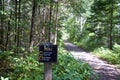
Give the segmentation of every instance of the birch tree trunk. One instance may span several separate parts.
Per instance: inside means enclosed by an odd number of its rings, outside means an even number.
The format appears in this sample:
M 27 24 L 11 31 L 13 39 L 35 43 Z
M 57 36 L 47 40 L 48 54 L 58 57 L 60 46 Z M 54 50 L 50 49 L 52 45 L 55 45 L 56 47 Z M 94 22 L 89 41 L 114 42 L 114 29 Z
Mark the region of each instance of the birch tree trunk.
M 55 40 L 54 44 L 57 44 L 57 38 L 58 26 L 58 0 L 56 3 L 56 9 L 55 22 L 55 39 L 54 42 Z

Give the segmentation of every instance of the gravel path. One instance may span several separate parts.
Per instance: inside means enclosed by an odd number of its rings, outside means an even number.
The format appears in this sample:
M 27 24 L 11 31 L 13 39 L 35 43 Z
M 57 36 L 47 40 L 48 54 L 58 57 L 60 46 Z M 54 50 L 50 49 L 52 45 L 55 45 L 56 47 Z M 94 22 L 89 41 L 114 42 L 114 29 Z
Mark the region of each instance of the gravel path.
M 92 66 L 94 70 L 97 74 L 95 74 L 99 76 L 99 79 L 97 80 L 120 80 L 120 69 L 118 69 L 113 65 L 111 65 L 106 62 L 102 60 L 101 60 L 95 56 L 90 53 L 87 52 L 79 48 L 72 44 L 67 41 L 64 41 L 64 43 L 66 47 L 67 50 L 71 52 L 71 53 L 74 57 L 74 58 L 82 60 L 88 63 Z M 93 78 L 92 80 L 94 80 Z

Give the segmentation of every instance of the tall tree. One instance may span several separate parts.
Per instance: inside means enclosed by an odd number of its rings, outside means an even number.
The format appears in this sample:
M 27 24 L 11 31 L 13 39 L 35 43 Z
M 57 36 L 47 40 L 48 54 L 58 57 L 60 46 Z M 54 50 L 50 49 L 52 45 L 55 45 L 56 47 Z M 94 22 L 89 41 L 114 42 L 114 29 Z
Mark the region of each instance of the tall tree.
M 113 36 L 115 32 L 113 32 L 115 28 L 115 26 L 116 26 L 118 22 L 115 21 L 118 21 L 118 18 L 115 17 L 118 16 L 118 13 L 116 12 L 118 8 L 118 1 L 110 0 L 112 1 L 106 0 L 97 0 L 99 1 L 95 1 L 94 6 L 93 4 L 92 9 L 93 15 L 91 15 L 91 19 L 90 17 L 88 21 L 90 21 L 91 25 L 95 27 L 90 27 L 93 28 L 93 32 L 96 34 L 99 39 L 100 39 L 100 36 L 102 40 L 100 41 L 103 41 L 104 44 L 111 49 L 112 49 L 114 40 L 113 38 L 114 38 Z
M 18 20 L 17 16 L 19 15 L 17 15 L 18 7 L 17 9 L 18 2 L 19 1 L 15 0 L 15 42 L 17 45 L 17 33 L 18 21 L 16 20 Z
M 36 0 L 33 0 L 32 17 L 31 16 L 30 41 L 29 40 L 30 48 L 32 48 L 34 43 L 33 36 L 35 34 L 33 32 L 34 32 L 35 12 L 36 11 L 37 3 L 36 3 Z M 32 50 L 30 49 L 30 50 Z M 31 51 L 30 52 L 31 52 Z
M 10 34 L 10 31 L 11 27 L 10 29 L 11 23 L 10 19 L 11 21 L 11 17 L 12 11 L 9 9 L 11 8 L 10 5 L 10 0 L 8 0 L 7 3 L 7 8 L 8 14 L 7 12 L 8 16 L 7 22 L 8 26 L 7 24 L 6 35 L 6 40 L 5 47 L 6 45 L 5 50 L 8 50 L 9 47 L 8 47 L 10 40 L 10 36 L 9 38 Z
M 0 3 L 0 12 L 1 10 L 0 15 L 1 22 L 0 23 L 1 23 L 0 28 L 1 26 L 0 33 L 1 31 L 0 35 L 0 39 L 1 37 L 0 42 L 0 46 L 1 50 L 4 50 L 4 46 L 5 48 L 4 43 L 4 0 L 1 0 Z
M 3 37 L 3 33 L 2 30 L 3 32 L 2 27 L 2 14 L 0 12 L 0 33 L 1 31 L 0 36 L 0 49 L 2 49 L 2 45 L 3 39 L 2 41 Z M 0 0 L 0 11 L 2 11 L 2 0 Z
M 21 16 L 21 0 L 19 0 L 18 4 L 19 2 L 18 9 L 18 22 L 17 35 L 17 47 L 19 47 L 20 43 L 20 31 L 21 33 L 20 28 L 20 22 L 21 18 L 20 20 Z
M 58 11 L 59 7 L 58 9 L 59 5 L 58 1 L 56 1 L 56 9 L 55 22 L 55 38 L 54 43 L 57 44 L 57 40 L 58 28 Z
M 114 9 L 113 11 L 114 7 L 114 4 L 113 6 L 114 2 L 115 1 L 111 0 L 110 3 L 111 7 L 110 5 L 110 27 L 109 40 L 109 48 L 112 49 L 113 47 L 113 27 L 114 29 L 113 20 L 113 13 Z
M 48 38 L 48 42 L 51 42 L 51 29 L 52 25 L 51 27 L 52 23 L 52 10 L 53 4 L 53 0 L 50 0 L 50 8 L 49 21 L 49 33 Z

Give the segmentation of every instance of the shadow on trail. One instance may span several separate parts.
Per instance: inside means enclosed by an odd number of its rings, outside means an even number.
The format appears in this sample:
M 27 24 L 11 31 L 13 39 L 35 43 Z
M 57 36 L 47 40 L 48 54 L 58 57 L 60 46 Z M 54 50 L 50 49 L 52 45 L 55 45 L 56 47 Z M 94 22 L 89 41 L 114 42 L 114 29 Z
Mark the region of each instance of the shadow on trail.
M 64 40 L 64 42 L 66 46 L 66 50 L 74 52 L 85 52 L 85 51 L 79 48 L 74 45 L 70 44 L 67 40 Z
M 120 69 L 116 69 L 118 68 L 113 65 L 108 64 L 107 62 L 100 59 L 90 53 L 87 52 L 82 49 L 81 49 L 70 43 L 66 40 L 65 39 L 64 43 L 66 47 L 67 50 L 73 55 L 75 59 L 79 59 L 88 63 L 92 66 L 93 69 L 96 73 L 97 74 L 93 75 L 93 79 L 90 80 L 95 80 L 96 75 L 98 75 L 99 79 L 97 80 L 120 80 Z

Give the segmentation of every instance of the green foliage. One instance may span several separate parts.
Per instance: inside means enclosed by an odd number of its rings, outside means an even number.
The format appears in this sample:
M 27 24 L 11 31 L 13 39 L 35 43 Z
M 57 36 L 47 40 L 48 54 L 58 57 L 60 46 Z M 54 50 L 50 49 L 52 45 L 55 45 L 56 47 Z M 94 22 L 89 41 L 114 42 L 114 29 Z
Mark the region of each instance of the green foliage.
M 118 11 L 119 9 L 118 2 L 119 4 L 118 0 L 110 0 L 112 1 L 106 0 L 95 0 L 94 4 L 91 6 L 91 13 L 92 11 L 91 17 L 88 18 L 87 23 L 88 25 L 90 22 L 91 26 L 91 27 L 89 31 L 92 32 L 94 32 L 96 35 L 97 36 L 96 39 L 100 41 L 100 40 L 104 42 L 103 46 L 110 47 L 108 48 L 112 49 L 113 43 L 114 41 L 118 43 L 119 42 L 118 38 L 119 40 L 119 35 L 120 35 L 118 30 L 119 28 L 117 27 L 119 23 L 118 21 L 119 21 L 118 17 L 119 15 L 119 11 Z M 117 28 L 117 32 L 116 30 Z
M 77 38 L 77 39 L 72 38 L 68 39 L 74 44 L 88 51 L 92 51 L 96 48 L 101 46 L 102 45 L 98 42 L 99 41 L 95 39 L 95 34 L 93 33 L 90 33 L 86 34 L 84 36 L 80 37 L 82 39 Z
M 113 48 L 114 52 L 115 53 L 120 55 L 120 45 L 116 44 L 115 44 Z
M 67 52 L 61 47 L 59 47 L 59 49 L 58 62 L 55 64 L 53 64 L 53 80 L 63 80 L 61 79 L 66 80 L 89 80 L 92 76 L 93 72 L 91 66 L 86 63 L 76 60 L 70 55 L 71 54 Z M 32 53 L 28 55 L 28 54 L 23 55 L 25 56 L 17 56 L 12 57 L 11 64 L 12 62 L 12 69 L 13 67 L 14 71 L 10 72 L 5 76 L 4 77 L 8 77 L 7 79 L 9 78 L 11 80 L 43 80 L 43 73 L 44 75 L 43 68 L 43 64 L 38 62 L 38 51 L 36 47 Z M 5 79 L 2 77 L 3 80 Z
M 58 57 L 59 57 L 58 63 L 54 65 L 53 71 L 54 69 L 53 74 L 53 80 L 63 80 L 61 79 L 66 80 L 89 80 L 91 78 L 92 74 L 93 73 L 91 68 L 90 65 L 89 65 L 86 63 L 79 61 L 75 60 L 70 54 L 65 51 L 64 51 L 61 49 L 59 49 L 60 52 Z
M 102 59 L 103 59 L 109 62 L 110 63 L 111 63 L 115 64 L 116 62 L 115 57 L 116 59 L 116 55 L 112 53 L 112 51 L 106 48 L 100 47 L 102 48 L 95 49 L 94 52 L 96 55 Z
M 6 71 L 9 70 L 10 66 L 12 69 L 11 63 L 12 65 L 11 59 L 12 61 L 13 52 L 9 51 L 0 51 L 0 74 L 1 76 L 5 76 L 6 78 L 5 74 L 6 75 L 5 69 Z
M 9 59 L 13 54 L 15 52 L 9 51 L 0 51 L 0 59 L 3 60 Z
M 38 54 L 38 51 L 36 50 L 34 50 L 33 53 L 29 54 L 31 55 L 25 54 L 27 55 L 23 57 L 23 56 L 14 57 L 12 61 L 13 63 L 14 72 L 9 73 L 9 75 L 8 75 L 11 80 L 42 80 L 43 72 L 43 67 L 42 66 L 44 65 L 40 64 L 39 64 L 37 55 L 38 56 L 37 52 Z
M 116 63 L 120 65 L 120 45 L 116 44 L 113 46 L 113 52 L 116 56 L 116 60 L 117 59 Z
M 109 63 L 116 64 L 120 65 L 120 45 L 116 44 L 115 44 L 113 48 L 113 50 L 110 50 L 107 48 L 102 47 L 95 50 L 94 51 L 95 54 L 99 57 L 109 62 Z
M 0 15 L 7 15 L 7 13 L 1 10 L 0 11 Z
M 73 14 L 78 15 L 76 16 L 81 15 L 82 15 L 86 17 L 88 17 L 90 15 L 90 11 L 91 7 L 89 7 L 93 4 L 94 0 L 70 0 L 70 5 L 73 11 Z
M 102 59 L 107 61 L 112 64 L 115 64 L 120 65 L 120 45 L 116 44 L 113 46 L 113 50 L 107 49 L 109 48 L 101 47 L 103 45 L 99 43 L 102 43 L 100 42 L 99 42 L 93 38 L 95 37 L 93 33 L 90 34 L 85 36 L 80 40 L 78 42 L 76 39 L 76 41 L 71 38 L 70 41 L 76 45 L 88 51 L 90 51 L 94 53 L 96 55 Z
M 120 44 L 120 39 L 119 41 L 120 33 L 119 20 L 118 16 L 120 16 L 119 11 L 120 4 L 119 6 L 119 0 L 110 0 L 112 1 L 106 0 L 94 0 L 94 4 L 93 2 L 89 3 L 93 5 L 88 5 L 90 8 L 87 10 L 86 5 L 85 4 L 90 2 L 87 0 L 86 1 L 82 0 L 81 1 L 75 0 L 77 1 L 72 1 L 71 5 L 73 9 L 73 15 L 77 20 L 71 19 L 71 18 L 68 20 L 69 24 L 68 22 L 69 29 L 68 27 L 68 32 L 70 35 L 69 41 L 70 41 L 76 45 L 79 46 L 84 49 L 90 51 L 94 53 L 101 58 L 109 62 L 109 63 L 116 64 L 120 65 L 120 45 L 117 45 Z M 80 26 L 76 26 L 77 22 L 80 21 L 79 24 L 83 22 L 85 20 L 79 20 L 79 17 L 81 16 L 77 16 L 77 18 L 76 18 L 76 14 L 81 14 L 81 15 L 84 19 L 86 17 L 87 19 L 84 26 L 78 25 Z M 89 14 L 90 12 L 89 16 L 82 16 L 88 11 Z M 81 28 L 83 28 L 82 31 L 81 33 Z M 79 2 L 81 2 L 80 5 L 79 4 L 78 6 Z M 115 42 L 116 44 L 114 44 Z M 85 3 L 82 3 L 83 2 Z M 109 48 L 111 49 L 108 49 Z
M 7 78 L 1 77 L 1 80 L 10 80 Z

